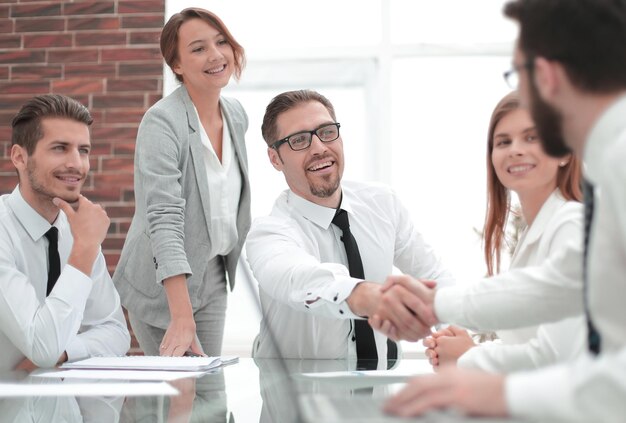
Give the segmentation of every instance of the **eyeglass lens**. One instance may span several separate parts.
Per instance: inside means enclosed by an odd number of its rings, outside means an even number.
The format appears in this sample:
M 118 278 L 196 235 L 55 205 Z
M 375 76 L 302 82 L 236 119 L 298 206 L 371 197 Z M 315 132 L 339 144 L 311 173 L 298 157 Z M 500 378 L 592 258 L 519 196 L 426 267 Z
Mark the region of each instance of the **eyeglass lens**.
M 289 137 L 288 141 L 291 147 L 295 150 L 305 149 L 311 144 L 312 140 L 312 132 L 303 132 L 301 133 L 295 134 Z M 336 124 L 331 124 L 318 128 L 315 132 L 316 136 L 323 142 L 329 142 L 334 140 L 339 137 L 339 130 Z

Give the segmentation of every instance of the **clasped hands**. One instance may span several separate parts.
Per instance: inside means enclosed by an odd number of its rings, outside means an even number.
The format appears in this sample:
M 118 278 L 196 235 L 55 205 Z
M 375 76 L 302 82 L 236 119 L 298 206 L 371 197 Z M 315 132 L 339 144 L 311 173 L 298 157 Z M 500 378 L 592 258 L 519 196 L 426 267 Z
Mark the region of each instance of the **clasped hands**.
M 436 375 L 417 376 L 410 380 L 405 388 L 387 401 L 384 407 L 386 412 L 405 417 L 421 415 L 430 410 L 450 407 L 463 414 L 472 415 L 506 416 L 508 412 L 504 392 L 504 376 L 474 370 L 458 369 L 452 367 L 445 367 Z M 381 288 L 379 300 L 374 312 L 370 314 L 369 323 L 375 329 L 395 340 L 417 341 L 431 334 L 431 327 L 440 322 L 434 311 L 435 281 L 419 280 L 405 275 L 389 276 Z M 463 339 L 460 328 L 458 333 L 438 332 L 435 337 L 430 339 L 426 346 L 435 354 L 437 341 L 444 337 Z M 431 354 L 431 363 L 436 365 L 441 363 L 443 356 L 438 357 L 439 362 L 435 363 Z
M 434 312 L 434 302 L 436 281 L 419 280 L 406 275 L 393 275 L 388 277 L 386 281 L 381 288 L 381 295 L 376 308 L 369 318 L 369 322 L 372 327 L 386 336 L 396 341 L 400 340 L 417 341 L 431 334 L 431 327 L 439 322 Z

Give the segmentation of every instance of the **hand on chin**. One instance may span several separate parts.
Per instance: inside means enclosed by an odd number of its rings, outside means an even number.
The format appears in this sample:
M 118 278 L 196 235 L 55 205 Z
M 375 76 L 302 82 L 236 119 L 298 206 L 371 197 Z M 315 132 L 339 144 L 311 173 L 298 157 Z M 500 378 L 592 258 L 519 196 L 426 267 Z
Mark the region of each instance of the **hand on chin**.
M 80 194 L 78 193 L 70 193 L 72 194 L 61 195 L 57 195 L 56 198 L 58 198 L 68 203 L 74 210 L 78 210 L 78 203 Z

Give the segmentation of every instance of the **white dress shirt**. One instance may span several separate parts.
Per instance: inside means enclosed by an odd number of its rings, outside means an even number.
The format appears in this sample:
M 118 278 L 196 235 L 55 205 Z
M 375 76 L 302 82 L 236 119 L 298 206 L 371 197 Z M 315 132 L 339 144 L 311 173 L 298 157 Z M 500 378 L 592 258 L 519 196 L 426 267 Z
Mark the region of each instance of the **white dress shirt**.
M 561 321 L 532 327 L 497 331 L 501 342 L 489 342 L 470 349 L 458 359 L 458 367 L 477 368 L 494 372 L 507 372 L 536 368 L 562 361 L 567 361 L 579 356 L 586 348 L 586 335 L 583 315 L 565 319 Z M 540 264 L 549 257 L 562 250 L 570 242 L 582 243 L 583 229 L 583 204 L 573 201 L 566 201 L 557 189 L 545 201 L 530 227 L 525 229 L 512 257 L 510 269 L 521 268 Z
M 222 160 L 220 161 L 202 124 L 199 125 L 201 142 L 205 148 L 203 158 L 206 169 L 210 198 L 211 219 L 209 231 L 211 235 L 211 251 L 207 253 L 210 258 L 219 255 L 224 256 L 231 252 L 238 242 L 238 234 L 236 220 L 242 186 L 242 177 L 236 157 L 226 119 L 222 113 L 223 128 L 222 135 Z
M 253 273 L 259 284 L 263 315 L 257 357 L 275 356 L 271 336 L 275 339 L 284 358 L 315 358 L 332 359 L 357 357 L 351 319 L 360 318 L 351 311 L 345 301 L 360 280 L 350 277 L 341 230 L 331 223 L 336 210 L 312 203 L 287 190 L 278 197 L 270 216 L 255 219 L 247 240 L 247 257 Z M 402 271 L 417 277 L 436 280 L 440 286 L 452 285 L 454 280 L 413 225 L 408 212 L 389 188 L 380 185 L 342 182 L 342 208 L 348 212 L 351 231 L 358 244 L 364 270 L 365 280 L 382 284 L 396 265 Z M 386 339 L 382 334 L 374 332 L 379 359 L 386 359 Z
M 12 193 L 0 196 L 0 370 L 11 370 L 26 357 L 39 367 L 53 367 L 65 350 L 70 361 L 101 355 L 123 355 L 129 350 L 130 339 L 125 320 L 121 310 L 119 297 L 108 273 L 102 252 L 98 255 L 90 278 L 67 263 L 73 240 L 65 214 L 61 210 L 54 224 L 59 232 L 59 252 L 62 271 L 50 295 L 46 297 L 48 266 L 47 254 L 48 242 L 44 235 L 50 227 L 49 223 L 25 201 L 17 186 Z
M 507 379 L 506 390 L 510 410 L 514 415 L 549 418 L 573 421 L 623 422 L 626 415 L 626 309 L 624 303 L 626 296 L 626 97 L 625 95 L 602 115 L 593 128 L 586 143 L 584 158 L 586 165 L 586 177 L 594 186 L 594 215 L 590 234 L 588 258 L 588 301 L 593 323 L 601 336 L 601 352 L 596 358 L 588 354 L 571 364 L 551 367 L 536 372 L 514 374 Z

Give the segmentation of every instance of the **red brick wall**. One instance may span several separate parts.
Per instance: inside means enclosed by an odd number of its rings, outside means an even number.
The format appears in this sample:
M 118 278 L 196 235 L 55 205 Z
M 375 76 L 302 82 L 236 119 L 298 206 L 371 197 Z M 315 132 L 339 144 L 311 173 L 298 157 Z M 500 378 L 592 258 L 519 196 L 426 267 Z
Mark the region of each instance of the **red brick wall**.
M 143 113 L 162 96 L 162 61 L 158 44 L 158 37 L 164 21 L 164 0 L 0 0 L 0 193 L 10 192 L 18 181 L 9 158 L 10 144 L 10 121 L 24 101 L 34 95 L 46 93 L 59 93 L 72 96 L 87 106 L 93 114 L 91 172 L 83 192 L 87 197 L 102 204 L 106 209 L 112 223 L 103 246 L 110 272 L 114 270 L 134 208 L 133 185 L 133 159 L 136 131 Z

